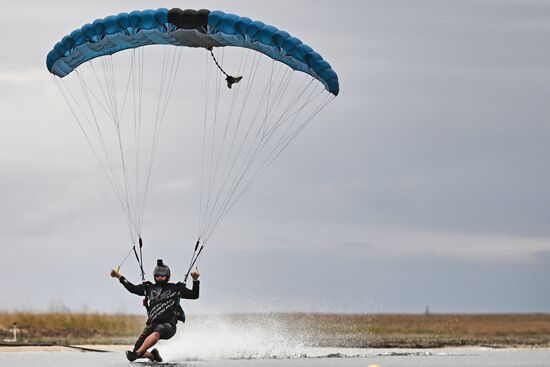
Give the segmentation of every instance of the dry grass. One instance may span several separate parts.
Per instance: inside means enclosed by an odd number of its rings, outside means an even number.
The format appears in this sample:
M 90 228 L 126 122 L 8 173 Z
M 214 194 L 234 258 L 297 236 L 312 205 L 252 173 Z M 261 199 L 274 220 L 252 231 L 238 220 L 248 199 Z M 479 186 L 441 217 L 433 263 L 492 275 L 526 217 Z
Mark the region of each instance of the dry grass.
M 429 315 L 371 315 L 280 313 L 278 314 L 232 314 L 223 317 L 235 322 L 271 327 L 275 323 L 289 332 L 300 337 L 307 345 L 324 346 L 367 347 L 434 347 L 467 345 L 502 346 L 550 346 L 550 314 L 545 314 Z M 15 321 L 21 330 L 21 337 L 26 343 L 89 344 L 132 343 L 143 327 L 145 318 L 141 316 L 69 313 L 0 313 L 0 339 L 10 337 L 8 330 Z M 208 316 L 194 316 L 197 321 Z
M 284 317 L 291 327 L 308 331 L 312 344 L 328 346 L 333 345 L 353 347 L 434 347 L 472 345 L 480 345 L 496 347 L 513 346 L 550 346 L 550 314 L 469 314 L 405 315 L 380 314 L 372 315 L 304 314 L 291 314 Z
M 0 330 L 3 331 L 2 339 L 12 336 L 6 329 L 10 329 L 15 321 L 20 331 L 20 338 L 26 342 L 33 343 L 75 344 L 84 342 L 105 343 L 126 343 L 135 338 L 143 328 L 145 318 L 140 316 L 126 315 L 89 314 L 73 313 L 26 313 L 0 313 Z

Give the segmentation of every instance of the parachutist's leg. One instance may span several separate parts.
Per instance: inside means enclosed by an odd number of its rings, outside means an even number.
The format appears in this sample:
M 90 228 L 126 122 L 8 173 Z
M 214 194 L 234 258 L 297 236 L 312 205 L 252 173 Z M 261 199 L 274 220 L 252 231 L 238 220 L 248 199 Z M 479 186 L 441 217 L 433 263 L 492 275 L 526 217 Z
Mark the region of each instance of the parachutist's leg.
M 140 354 L 140 358 L 147 358 L 153 361 L 154 360 L 154 356 L 149 352 L 147 350 L 156 344 L 160 338 L 160 333 L 155 331 L 146 337 L 142 344 L 137 351 L 136 351 L 139 356 Z
M 138 350 L 142 345 L 146 339 L 151 333 L 153 329 L 154 328 L 150 325 L 147 325 L 137 340 L 132 351 L 137 352 Z
M 138 339 L 135 344 L 133 350 L 134 352 L 138 350 L 142 345 L 146 337 L 142 333 Z

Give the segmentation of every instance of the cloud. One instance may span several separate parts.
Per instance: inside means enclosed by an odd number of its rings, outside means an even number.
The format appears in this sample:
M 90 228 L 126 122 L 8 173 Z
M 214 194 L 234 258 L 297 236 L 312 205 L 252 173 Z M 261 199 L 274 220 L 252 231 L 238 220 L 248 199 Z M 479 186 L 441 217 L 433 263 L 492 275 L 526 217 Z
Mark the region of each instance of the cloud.
M 4 71 L 0 71 L 0 88 L 2 85 L 2 83 L 9 84 L 22 84 L 43 83 L 50 78 L 48 74 L 44 69 L 30 69 L 26 70 Z
M 550 245 L 550 214 L 546 198 L 550 197 L 548 101 L 550 50 L 547 46 L 549 4 L 538 2 L 497 3 L 490 1 L 444 3 L 436 1 L 379 3 L 350 1 L 336 14 L 331 1 L 266 3 L 240 2 L 230 5 L 217 1 L 192 2 L 185 6 L 219 8 L 271 22 L 297 35 L 321 52 L 338 72 L 343 91 L 293 143 L 240 200 L 220 226 L 206 252 L 204 262 L 220 295 L 218 309 L 227 300 L 237 309 L 245 304 L 262 305 L 247 289 L 239 289 L 238 297 L 225 292 L 229 273 L 252 282 L 257 295 L 273 287 L 286 296 L 298 280 L 312 294 L 288 294 L 277 307 L 316 307 L 319 303 L 359 311 L 375 292 L 387 307 L 424 310 L 424 299 L 445 293 L 446 283 L 417 268 L 418 259 L 426 258 L 425 267 L 436 267 L 458 284 L 466 277 L 472 290 L 482 294 L 495 284 L 478 287 L 463 264 L 476 268 L 475 277 L 498 274 L 509 280 L 506 270 L 513 268 L 523 275 L 521 286 L 543 278 L 533 264 L 546 264 Z M 127 5 L 106 0 L 88 4 L 43 2 L 9 3 L 0 30 L 6 36 L 0 74 L 0 128 L 0 181 L 3 266 L 9 273 L 18 269 L 7 260 L 15 252 L 28 261 L 28 282 L 45 274 L 69 288 L 74 284 L 62 278 L 70 268 L 88 288 L 118 296 L 117 289 L 105 284 L 104 271 L 128 251 L 127 229 L 117 200 L 44 66 L 45 55 L 61 37 L 87 21 L 124 10 Z M 195 242 L 200 165 L 200 141 L 167 122 L 163 128 L 148 201 L 144 227 L 148 260 L 160 254 L 181 260 Z M 201 92 L 187 98 L 177 89 L 166 121 L 200 116 Z M 351 264 L 346 284 L 327 281 L 327 270 L 335 261 L 342 269 Z M 34 290 L 21 283 L 5 285 L 22 300 Z M 506 302 L 520 312 L 525 304 L 493 293 L 495 308 Z M 444 296 L 447 307 L 467 302 L 467 292 Z M 279 288 L 281 263 L 298 275 Z M 67 296 L 78 306 L 88 298 L 75 286 Z M 187 68 L 182 71 L 200 86 L 204 77 Z M 530 287 L 524 296 L 548 305 Z M 111 308 L 107 301 L 92 300 L 91 308 Z M 150 2 L 132 2 L 134 8 L 150 8 Z M 43 289 L 44 304 L 50 303 L 50 290 Z M 472 300 L 490 309 L 491 300 Z M 336 293 L 326 296 L 326 281 Z M 390 293 L 397 287 L 404 295 Z M 166 6 L 182 6 L 170 0 Z M 277 276 L 265 275 L 270 268 Z M 400 288 L 404 278 L 412 280 Z M 312 6 L 319 11 L 310 17 Z M 375 279 L 380 283 L 356 280 Z

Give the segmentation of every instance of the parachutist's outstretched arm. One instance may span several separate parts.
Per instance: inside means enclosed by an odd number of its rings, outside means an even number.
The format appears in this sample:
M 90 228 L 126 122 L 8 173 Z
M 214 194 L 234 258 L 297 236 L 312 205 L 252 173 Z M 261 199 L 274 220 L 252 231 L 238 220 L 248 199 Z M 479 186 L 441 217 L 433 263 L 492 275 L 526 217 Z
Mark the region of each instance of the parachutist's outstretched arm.
M 118 278 L 121 284 L 130 292 L 137 295 L 143 295 L 145 294 L 146 286 L 148 286 L 144 283 L 137 285 L 135 285 L 129 281 L 123 276 L 122 276 L 118 270 L 113 269 L 111 272 L 111 276 L 115 278 Z
M 142 296 L 145 294 L 147 284 L 146 283 L 138 284 L 140 285 L 135 285 L 126 279 L 125 277 L 121 276 L 119 279 L 120 283 L 131 293 Z
M 193 283 L 192 289 L 188 289 L 185 285 L 184 283 L 179 283 L 181 284 L 180 291 L 180 298 L 191 299 L 199 299 L 200 281 L 198 280 L 194 280 Z
M 198 269 L 191 273 L 191 275 L 193 279 L 193 284 L 192 289 L 188 289 L 185 285 L 184 283 L 179 283 L 180 287 L 180 298 L 191 299 L 199 299 L 200 282 L 198 279 L 200 275 Z

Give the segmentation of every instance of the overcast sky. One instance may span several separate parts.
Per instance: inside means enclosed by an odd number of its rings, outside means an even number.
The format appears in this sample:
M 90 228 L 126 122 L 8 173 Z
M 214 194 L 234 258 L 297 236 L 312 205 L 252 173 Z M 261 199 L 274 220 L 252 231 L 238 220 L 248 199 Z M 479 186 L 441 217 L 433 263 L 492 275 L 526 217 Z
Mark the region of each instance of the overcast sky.
M 0 76 L 0 271 L 3 281 L 2 310 L 84 309 L 105 312 L 141 312 L 140 302 L 107 275 L 128 249 L 128 232 L 118 203 L 46 69 L 45 56 L 59 39 L 84 23 L 124 11 L 162 7 L 219 9 L 269 23 L 296 35 L 321 53 L 339 74 L 341 92 L 239 202 L 216 232 L 199 266 L 203 280 L 200 300 L 183 305 L 190 312 L 264 311 L 371 312 L 423 312 L 427 305 L 434 312 L 550 312 L 550 143 L 550 1 L 341 1 L 281 1 L 274 2 L 170 1 L 17 1 L 2 0 Z M 167 153 L 154 176 L 144 230 L 146 268 L 153 268 L 155 258 L 162 257 L 172 268 L 175 280 L 186 270 L 194 241 L 196 206 L 172 205 L 189 193 L 170 190 L 170 180 L 181 181 L 185 173 L 174 173 Z M 122 268 L 131 280 L 140 281 L 134 263 Z

